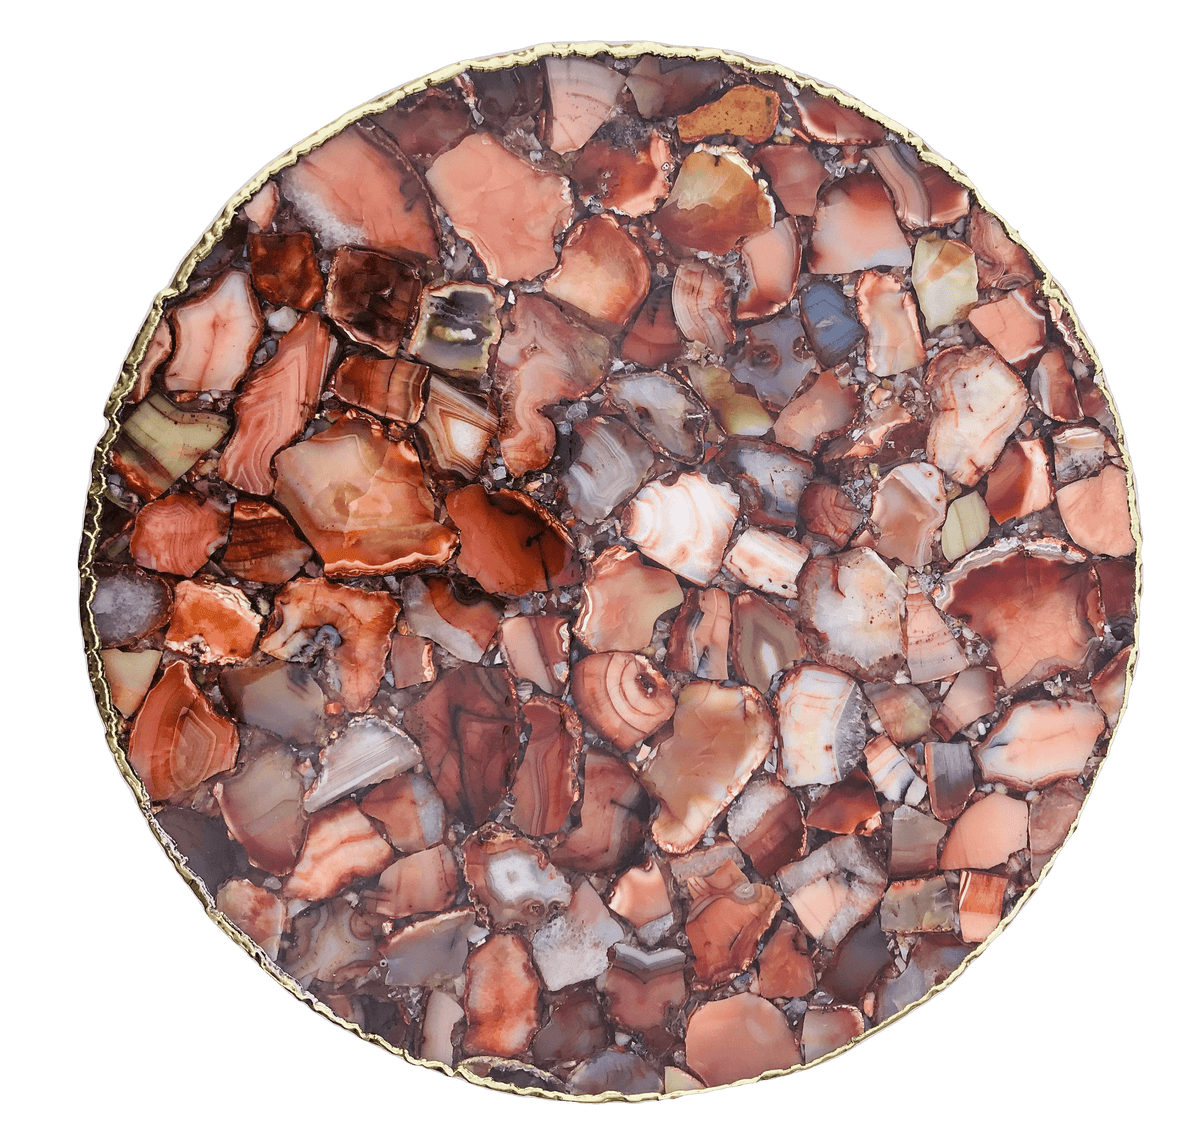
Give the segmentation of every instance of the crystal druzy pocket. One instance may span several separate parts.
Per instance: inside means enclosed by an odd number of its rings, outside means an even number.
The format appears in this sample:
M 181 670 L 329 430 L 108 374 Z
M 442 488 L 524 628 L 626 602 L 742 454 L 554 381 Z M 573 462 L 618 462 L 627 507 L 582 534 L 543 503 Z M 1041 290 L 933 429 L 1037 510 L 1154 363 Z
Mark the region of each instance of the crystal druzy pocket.
M 1126 451 L 1097 363 L 1061 290 L 957 171 L 890 122 L 794 72 L 709 51 L 549 48 L 469 65 L 405 87 L 303 143 L 237 197 L 153 307 L 112 400 L 85 521 L 84 624 L 94 684 L 115 752 L 152 825 L 213 916 L 291 990 L 374 1042 L 479 1081 L 563 1095 L 648 1095 L 721 1085 L 815 1063 L 881 1026 L 955 975 L 1031 891 L 1071 828 L 1120 715 L 1134 652 L 1138 545 Z

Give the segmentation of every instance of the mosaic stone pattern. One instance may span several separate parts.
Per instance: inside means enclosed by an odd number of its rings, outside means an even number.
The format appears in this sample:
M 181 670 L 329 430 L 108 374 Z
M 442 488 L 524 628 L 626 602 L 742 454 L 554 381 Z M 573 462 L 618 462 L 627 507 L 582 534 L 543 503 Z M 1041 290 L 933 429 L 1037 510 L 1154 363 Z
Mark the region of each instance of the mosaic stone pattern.
M 479 66 L 358 120 L 276 174 L 242 206 L 155 328 L 99 470 L 89 613 L 121 751 L 147 794 L 147 812 L 225 916 L 304 992 L 400 1051 L 487 1080 L 567 1095 L 645 1095 L 716 1086 L 814 1062 L 883 1023 L 952 975 L 1038 878 L 1071 827 L 1120 714 L 1133 647 L 1136 577 L 1128 477 L 1110 404 L 1071 315 L 1028 254 L 958 180 L 870 116 L 767 70 L 654 54 L 546 57 L 508 70 Z

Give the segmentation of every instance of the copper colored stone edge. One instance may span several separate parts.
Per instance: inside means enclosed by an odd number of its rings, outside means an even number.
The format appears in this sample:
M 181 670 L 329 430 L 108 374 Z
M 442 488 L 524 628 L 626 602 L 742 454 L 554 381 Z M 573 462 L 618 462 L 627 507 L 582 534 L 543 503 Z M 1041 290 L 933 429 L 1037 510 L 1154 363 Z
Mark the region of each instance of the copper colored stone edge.
M 105 430 L 94 452 L 79 553 L 81 621 L 89 676 L 111 752 L 154 836 L 215 924 L 288 991 L 322 1016 L 404 1060 L 498 1091 L 575 1102 L 644 1101 L 678 1097 L 689 1091 L 628 1095 L 614 1090 L 592 1095 L 557 1092 L 534 1086 L 519 1087 L 477 1074 L 461 1065 L 453 1069 L 441 1062 L 419 1058 L 338 1015 L 276 966 L 263 949 L 219 910 L 208 891 L 152 817 L 150 799 L 119 745 L 120 716 L 113 704 L 104 672 L 100 641 L 90 607 L 96 586 L 95 564 L 100 542 L 99 518 L 105 489 L 104 466 L 118 433 L 117 413 L 138 380 L 138 369 L 164 316 L 164 303 L 184 293 L 193 272 L 226 233 L 239 209 L 275 175 L 359 119 L 387 110 L 405 98 L 471 70 L 492 71 L 527 65 L 548 57 L 593 57 L 603 53 L 621 59 L 647 54 L 694 60 L 716 60 L 757 73 L 780 77 L 852 109 L 877 122 L 912 146 L 921 160 L 944 170 L 952 179 L 973 193 L 978 207 L 998 218 L 1006 235 L 1027 253 L 1043 274 L 1042 292 L 1050 305 L 1061 305 L 1062 315 L 1094 366 L 1095 381 L 1114 419 L 1117 446 L 1125 463 L 1135 569 L 1133 642 L 1126 670 L 1122 705 L 1109 740 L 1110 747 L 1128 707 L 1130 688 L 1140 652 L 1140 618 L 1143 576 L 1143 544 L 1135 478 L 1124 429 L 1099 358 L 1065 290 L 1014 228 L 988 205 L 971 180 L 912 131 L 842 91 L 785 67 L 714 48 L 692 48 L 642 41 L 619 44 L 588 42 L 539 44 L 512 52 L 448 65 L 352 109 L 298 143 L 264 167 L 231 197 L 210 227 L 181 262 L 170 284 L 158 293 L 130 349 L 104 409 Z M 918 999 L 857 1037 L 811 1062 L 695 1091 L 712 1092 L 806 1070 L 845 1052 L 869 1036 L 890 1026 L 955 982 L 995 940 L 1039 887 L 1073 834 L 1105 762 L 1103 758 L 1064 841 L 1044 864 L 1040 876 L 1023 892 L 993 931 L 943 980 Z

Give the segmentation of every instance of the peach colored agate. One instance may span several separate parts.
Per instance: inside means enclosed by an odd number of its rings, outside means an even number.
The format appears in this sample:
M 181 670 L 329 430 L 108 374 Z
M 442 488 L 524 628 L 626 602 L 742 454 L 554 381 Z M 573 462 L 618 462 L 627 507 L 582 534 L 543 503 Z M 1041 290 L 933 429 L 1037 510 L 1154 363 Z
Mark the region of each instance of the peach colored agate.
M 163 313 L 120 410 L 92 509 L 88 628 L 113 710 L 107 715 L 152 820 L 227 920 L 312 999 L 399 1051 L 485 1080 L 571 1096 L 650 1095 L 717 1086 L 813 1063 L 885 1023 L 954 974 L 1001 925 L 1062 845 L 1110 744 L 1135 651 L 1137 540 L 1128 466 L 1103 380 L 1055 286 L 964 184 L 873 117 L 772 71 L 709 59 L 565 54 L 506 69 L 471 69 L 357 120 L 277 173 L 242 207 Z

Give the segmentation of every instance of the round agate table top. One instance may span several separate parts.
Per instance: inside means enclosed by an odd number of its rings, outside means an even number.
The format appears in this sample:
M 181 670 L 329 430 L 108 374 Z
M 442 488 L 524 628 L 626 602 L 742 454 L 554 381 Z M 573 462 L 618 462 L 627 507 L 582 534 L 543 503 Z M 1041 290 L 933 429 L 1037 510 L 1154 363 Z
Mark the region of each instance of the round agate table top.
M 410 1059 L 495 1086 L 568 1096 L 655 1096 L 792 1071 L 843 1050 L 955 977 L 1031 893 L 1073 825 L 1120 715 L 1134 652 L 1139 542 L 1126 449 L 1098 363 L 1062 290 L 956 169 L 890 120 L 797 73 L 721 53 L 646 47 L 541 48 L 453 68 L 399 89 L 304 141 L 236 196 L 153 305 L 111 399 L 84 530 L 84 621 L 94 686 L 118 761 L 157 835 L 212 917 L 284 985 L 334 1021 Z

